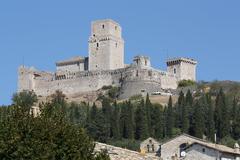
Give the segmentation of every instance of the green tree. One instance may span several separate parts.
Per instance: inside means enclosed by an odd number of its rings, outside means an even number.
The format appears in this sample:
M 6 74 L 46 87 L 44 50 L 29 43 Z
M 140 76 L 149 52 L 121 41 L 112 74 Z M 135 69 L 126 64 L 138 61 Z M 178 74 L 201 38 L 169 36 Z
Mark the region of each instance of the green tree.
M 240 135 L 240 108 L 238 104 L 238 101 L 236 97 L 234 97 L 233 102 L 232 112 L 231 117 L 232 115 L 232 137 L 236 139 L 239 139 Z
M 215 123 L 217 131 L 217 135 L 220 139 L 228 135 L 229 135 L 230 131 L 230 127 L 229 112 L 229 108 L 227 107 L 225 94 L 224 93 L 222 89 L 220 89 L 219 93 L 218 93 L 216 98 L 215 115 Z
M 152 106 L 151 102 L 149 98 L 149 94 L 147 93 L 145 105 L 146 114 L 147 118 L 148 130 L 148 132 L 150 136 L 155 136 L 153 134 L 153 130 L 152 125 L 156 122 L 153 122 L 152 117 L 152 113 L 153 115 L 152 110 Z
M 207 118 L 206 126 L 207 130 L 206 133 L 209 140 L 214 141 L 215 139 L 215 129 L 214 114 L 214 109 L 212 103 L 212 98 L 210 94 L 208 94 L 206 95 L 207 101 L 207 114 L 206 112 Z
M 114 106 L 113 110 L 112 119 L 112 126 L 113 128 L 112 127 L 113 137 L 114 139 L 118 139 L 122 138 L 120 136 L 120 109 L 116 101 L 115 101 L 113 106 Z
M 173 114 L 174 116 L 172 102 L 172 97 L 170 96 L 167 108 L 166 119 L 166 134 L 168 137 L 172 137 L 173 135 L 174 122 L 174 118 Z
M 135 114 L 135 121 L 136 125 L 135 138 L 138 140 L 142 140 L 148 137 L 148 132 L 147 119 L 144 103 L 144 99 L 142 99 L 140 104 L 137 107 Z
M 64 110 L 57 105 L 53 103 L 49 103 L 42 105 L 41 112 L 41 116 L 35 117 L 31 114 L 28 103 L 34 101 L 27 98 L 26 101 L 20 98 L 22 94 L 18 94 L 18 99 L 21 103 L 21 106 L 17 105 L 18 103 L 10 107 L 12 111 L 8 114 L 7 118 L 0 122 L 0 159 L 45 159 L 75 159 L 90 160 L 101 159 L 108 160 L 109 158 L 106 154 L 102 153 L 94 153 L 94 148 L 95 144 L 85 133 L 83 129 L 77 126 L 70 123 L 66 118 Z M 31 97 L 31 95 L 25 95 L 23 96 Z
M 187 108 L 183 110 L 185 110 L 183 113 L 183 117 L 187 118 L 187 121 L 186 119 L 184 120 L 183 121 L 183 132 L 186 133 L 191 134 L 193 129 L 193 114 L 194 110 L 193 105 L 193 97 L 191 92 L 190 91 L 189 89 L 186 95 L 185 102 L 185 108 Z
M 205 129 L 205 124 L 204 111 L 204 107 L 203 102 L 202 104 L 203 99 L 201 100 L 197 100 L 194 113 L 194 118 L 193 116 L 194 122 L 194 136 L 199 138 L 203 138 L 204 133 Z
M 175 115 L 176 113 L 175 126 L 177 128 L 182 128 L 183 124 L 183 112 L 184 108 L 183 110 L 185 103 L 185 97 L 183 92 L 181 91 L 179 94 L 179 98 L 178 98 L 176 110 Z
M 130 101 L 126 101 L 122 103 L 121 110 L 121 129 L 122 137 L 128 139 L 134 139 L 134 110 L 132 105 Z
M 128 111 L 127 114 L 128 112 L 127 117 L 127 138 L 130 139 L 134 139 L 134 110 L 132 105 L 130 101 L 127 102 Z
M 107 137 L 111 137 L 112 135 L 112 128 L 111 123 L 112 125 L 111 121 L 112 111 L 112 107 L 110 101 L 110 100 L 111 99 L 107 98 L 104 97 L 102 101 L 102 112 L 106 127 L 107 130 L 106 130 L 108 134 Z
M 162 139 L 164 136 L 164 126 L 165 128 L 163 113 L 163 106 L 159 104 L 155 104 L 153 105 L 152 114 L 152 118 L 151 118 L 153 122 L 156 122 L 152 124 L 154 138 L 155 137 L 159 139 Z
M 16 106 L 20 106 L 23 112 L 24 109 L 24 111 L 27 115 L 33 105 L 38 101 L 37 98 L 36 94 L 34 92 L 30 91 L 24 91 L 19 93 L 14 94 L 12 100 L 14 105 Z

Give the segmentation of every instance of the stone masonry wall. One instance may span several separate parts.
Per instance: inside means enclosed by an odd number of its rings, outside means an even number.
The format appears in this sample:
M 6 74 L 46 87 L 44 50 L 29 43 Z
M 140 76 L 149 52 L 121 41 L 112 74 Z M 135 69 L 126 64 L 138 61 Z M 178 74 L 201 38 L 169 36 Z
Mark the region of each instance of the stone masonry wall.
M 177 81 L 176 77 L 169 75 L 165 72 L 157 70 L 150 68 L 142 68 L 134 66 L 131 66 L 126 68 L 108 71 L 85 71 L 73 73 L 66 73 L 62 75 L 43 72 L 26 68 L 19 70 L 19 91 L 24 90 L 31 90 L 35 91 L 37 95 L 46 96 L 53 94 L 57 90 L 61 90 L 65 94 L 69 96 L 74 94 L 95 91 L 102 88 L 104 86 L 112 85 L 114 86 L 118 86 L 122 88 L 120 98 L 128 98 L 133 95 L 140 94 L 144 90 L 149 93 L 159 91 L 163 88 L 168 88 L 175 89 L 177 86 Z

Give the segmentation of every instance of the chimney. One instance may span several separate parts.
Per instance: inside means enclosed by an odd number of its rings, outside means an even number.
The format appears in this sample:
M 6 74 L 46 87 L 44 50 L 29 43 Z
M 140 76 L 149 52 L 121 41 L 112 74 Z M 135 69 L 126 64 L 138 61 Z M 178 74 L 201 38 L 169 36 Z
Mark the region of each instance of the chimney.
M 234 152 L 240 153 L 240 148 L 238 143 L 235 143 L 234 146 Z

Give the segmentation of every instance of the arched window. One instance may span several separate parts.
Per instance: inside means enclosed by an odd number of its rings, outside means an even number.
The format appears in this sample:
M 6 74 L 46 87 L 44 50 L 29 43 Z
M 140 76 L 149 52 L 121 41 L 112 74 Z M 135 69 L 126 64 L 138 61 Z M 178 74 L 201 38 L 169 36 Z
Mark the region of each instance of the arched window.
M 105 25 L 104 27 L 104 23 L 102 26 L 102 29 L 104 29 Z

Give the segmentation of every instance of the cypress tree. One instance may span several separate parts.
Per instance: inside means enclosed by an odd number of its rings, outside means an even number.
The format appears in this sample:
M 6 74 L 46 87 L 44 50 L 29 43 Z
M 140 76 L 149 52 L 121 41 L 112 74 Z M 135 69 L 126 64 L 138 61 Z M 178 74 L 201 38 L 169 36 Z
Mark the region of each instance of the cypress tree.
M 152 126 L 154 122 L 152 122 L 152 117 L 151 119 L 152 113 L 152 105 L 149 98 L 149 94 L 147 93 L 145 106 L 146 110 L 145 108 L 146 112 L 147 120 L 148 128 L 148 132 L 150 136 L 155 136 L 153 134 L 153 130 Z
M 190 106 L 184 105 L 183 104 L 182 111 L 182 132 L 184 133 L 188 133 L 189 131 L 189 126 L 190 128 L 189 121 L 189 112 L 188 107 Z
M 102 112 L 105 124 L 107 128 L 108 136 L 109 137 L 113 136 L 112 135 L 112 130 L 111 121 L 112 111 L 112 107 L 110 103 L 110 100 L 108 98 L 104 97 L 102 101 Z
M 153 137 L 159 138 L 157 139 L 162 139 L 164 136 L 164 126 L 165 128 L 163 113 L 163 106 L 159 104 L 155 104 L 154 106 L 153 104 L 153 113 L 152 120 L 155 122 L 153 126 L 152 124 L 153 130 L 153 135 L 156 135 Z
M 210 94 L 208 94 L 206 95 L 207 101 L 207 111 L 206 116 L 207 114 L 207 120 L 206 125 L 207 131 L 206 131 L 208 139 L 212 141 L 216 140 L 215 139 L 215 128 L 214 115 L 214 111 L 212 103 L 212 99 Z
M 229 135 L 230 129 L 229 110 L 228 110 L 229 108 L 227 107 L 225 95 L 222 89 L 221 88 L 216 98 L 215 116 L 215 120 L 217 132 L 218 137 L 221 139 L 226 136 Z
M 173 135 L 174 120 L 173 113 L 172 101 L 172 97 L 170 96 L 166 112 L 167 112 L 166 115 L 166 134 L 168 137 L 172 137 Z
M 127 104 L 127 110 L 128 110 L 127 114 L 128 112 L 127 117 L 127 123 L 126 121 L 127 127 L 127 138 L 130 139 L 134 139 L 134 114 L 133 107 L 130 101 L 128 101 Z
M 97 128 L 96 124 L 97 118 L 96 120 L 97 113 L 98 111 L 96 106 L 94 102 L 93 105 L 90 110 L 89 113 L 88 117 L 87 118 L 86 128 L 89 134 L 92 138 L 96 138 L 97 136 L 96 137 Z
M 187 109 L 188 115 L 188 119 L 185 123 L 188 125 L 184 125 L 187 127 L 182 127 L 186 129 L 183 129 L 183 132 L 191 134 L 193 133 L 193 111 L 194 113 L 193 104 L 193 97 L 191 92 L 190 91 L 189 89 L 186 95 L 186 104 L 185 104 Z
M 114 106 L 113 110 L 112 119 L 112 128 L 113 138 L 116 139 L 120 139 L 120 109 L 116 101 L 115 101 L 113 106 Z
M 181 91 L 179 95 L 179 96 L 176 109 L 176 118 L 175 127 L 178 128 L 182 128 L 183 124 L 183 112 L 184 108 L 183 110 L 185 103 L 185 97 L 183 92 Z
M 135 114 L 135 121 L 136 125 L 135 138 L 138 140 L 142 140 L 148 137 L 148 133 L 147 129 L 148 129 L 147 123 L 147 119 L 144 103 L 144 99 L 142 99 L 140 104 L 137 107 Z
M 201 101 L 203 100 L 198 100 L 195 105 L 196 105 L 195 108 L 194 115 L 193 119 L 194 117 L 194 136 L 199 138 L 203 138 L 205 127 L 204 111 L 204 107 L 202 103 L 201 105 Z
M 236 97 L 235 96 L 233 100 L 232 115 L 231 113 L 232 117 L 232 137 L 236 139 L 238 139 L 240 136 L 240 108 L 238 104 L 238 101 Z
M 128 114 L 127 111 L 128 113 L 127 107 L 127 103 L 125 102 L 124 101 L 121 105 L 120 120 L 120 129 L 121 137 L 126 138 L 128 138 L 127 127 L 128 123 L 127 125 L 128 121 L 127 123 L 128 118 Z

